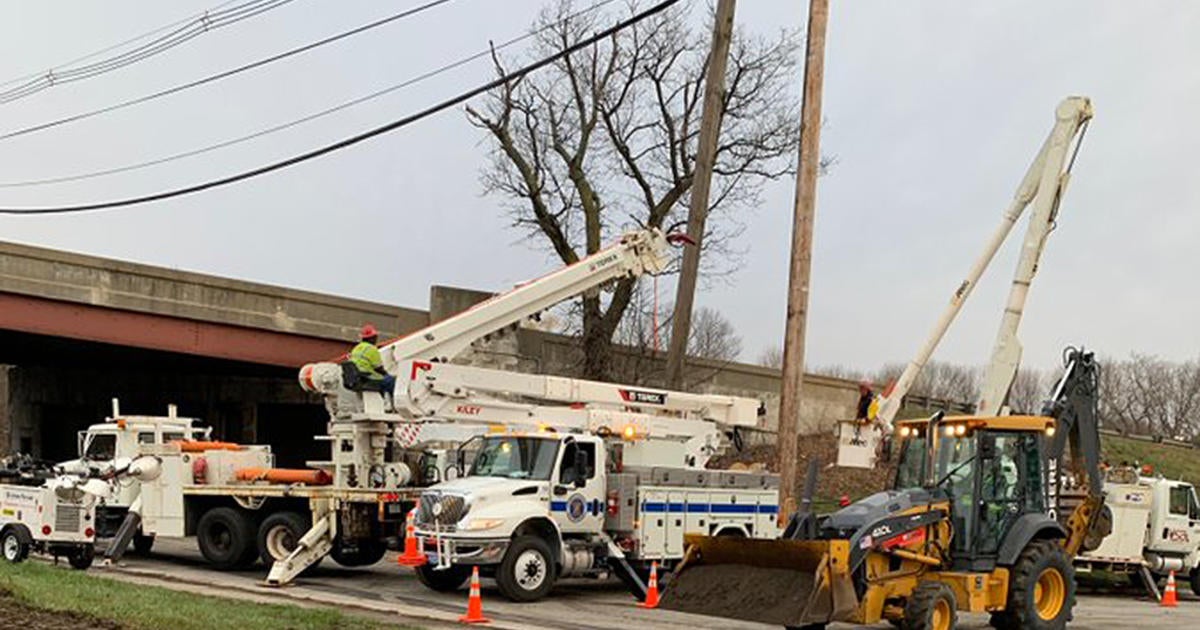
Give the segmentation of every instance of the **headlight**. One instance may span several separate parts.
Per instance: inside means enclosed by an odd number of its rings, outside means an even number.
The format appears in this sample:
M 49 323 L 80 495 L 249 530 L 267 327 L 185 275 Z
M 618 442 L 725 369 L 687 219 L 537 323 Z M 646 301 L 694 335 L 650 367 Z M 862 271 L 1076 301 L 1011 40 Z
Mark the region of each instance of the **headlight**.
M 459 531 L 479 531 L 491 529 L 501 526 L 505 521 L 501 519 L 476 518 L 467 520 L 459 527 Z

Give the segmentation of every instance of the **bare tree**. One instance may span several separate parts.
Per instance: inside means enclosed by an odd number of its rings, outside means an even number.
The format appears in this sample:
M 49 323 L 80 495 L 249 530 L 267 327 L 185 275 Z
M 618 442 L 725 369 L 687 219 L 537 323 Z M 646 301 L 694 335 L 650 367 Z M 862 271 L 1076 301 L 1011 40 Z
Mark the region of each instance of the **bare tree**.
M 864 380 L 873 381 L 863 371 L 840 364 L 820 366 L 813 368 L 809 368 L 807 372 L 824 376 L 843 379 L 860 381 Z
M 779 346 L 772 346 L 765 349 L 761 352 L 756 360 L 758 365 L 770 368 L 781 368 L 783 364 L 783 349 Z
M 980 370 L 976 367 L 960 365 L 931 360 L 922 370 L 915 380 L 908 393 L 960 403 L 974 403 L 979 393 Z M 875 375 L 873 381 L 883 387 L 898 380 L 906 365 L 895 363 L 885 365 Z
M 522 79 L 511 81 L 494 92 L 484 105 L 466 108 L 469 122 L 486 131 L 493 142 L 492 163 L 481 175 L 485 191 L 507 197 L 514 226 L 527 230 L 568 265 L 600 249 L 603 243 L 630 222 L 652 227 L 671 225 L 686 207 L 694 170 L 694 157 L 708 44 L 705 30 L 693 28 L 687 17 L 690 2 L 653 17 Z M 721 137 L 718 147 L 703 268 L 708 274 L 731 271 L 739 262 L 730 239 L 741 230 L 734 211 L 759 206 L 764 183 L 790 174 L 798 133 L 797 100 L 792 89 L 799 38 L 792 32 L 768 39 L 736 32 L 730 53 Z M 589 378 L 608 379 L 612 366 L 612 338 L 635 293 L 633 279 L 618 280 L 608 296 L 590 292 L 581 299 L 582 373 Z M 540 57 L 558 52 L 589 36 L 612 17 L 596 10 L 568 20 L 575 10 L 574 2 L 557 2 L 543 12 L 532 28 L 537 32 L 532 54 Z M 497 71 L 503 72 L 504 62 L 496 58 Z
M 1192 440 L 1200 431 L 1200 419 L 1195 418 L 1200 409 L 1200 361 L 1173 362 L 1149 355 L 1134 354 L 1126 361 L 1108 359 L 1102 363 L 1100 390 L 1100 412 L 1102 420 L 1108 427 L 1133 433 Z
M 742 348 L 742 339 L 736 332 L 732 323 L 716 310 L 706 307 L 700 307 L 696 312 L 692 321 L 686 353 L 691 356 L 722 361 L 734 361 L 740 356 Z
M 1013 413 L 1024 414 L 1037 414 L 1041 412 L 1043 403 L 1049 396 L 1049 387 L 1044 373 L 1036 369 L 1023 367 L 1018 369 L 1008 395 L 1007 405 Z

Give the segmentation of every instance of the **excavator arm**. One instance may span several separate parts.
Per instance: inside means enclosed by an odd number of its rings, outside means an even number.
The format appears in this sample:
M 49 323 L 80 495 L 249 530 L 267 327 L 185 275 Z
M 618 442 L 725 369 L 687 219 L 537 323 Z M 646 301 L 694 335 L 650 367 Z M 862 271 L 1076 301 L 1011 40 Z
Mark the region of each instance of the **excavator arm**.
M 1098 547 L 1103 538 L 1111 532 L 1111 519 L 1104 508 L 1103 477 L 1100 470 L 1100 446 L 1098 412 L 1099 372 L 1093 353 L 1069 347 L 1064 355 L 1065 363 L 1064 373 L 1043 409 L 1043 415 L 1057 419 L 1057 428 L 1048 452 L 1048 461 L 1052 463 L 1049 481 L 1057 497 L 1063 484 L 1085 491 L 1083 500 L 1070 514 L 1065 525 L 1069 535 L 1063 545 L 1071 555 Z

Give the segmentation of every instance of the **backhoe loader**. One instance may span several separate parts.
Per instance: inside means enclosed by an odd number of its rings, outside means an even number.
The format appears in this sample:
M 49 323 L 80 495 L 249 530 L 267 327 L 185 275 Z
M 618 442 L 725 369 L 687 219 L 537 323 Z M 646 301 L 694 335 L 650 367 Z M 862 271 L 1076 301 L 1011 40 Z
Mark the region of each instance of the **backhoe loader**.
M 943 416 L 898 422 L 895 434 L 900 450 L 894 488 L 863 499 L 836 512 L 820 516 L 803 510 L 793 515 L 780 540 L 688 536 L 686 557 L 664 590 L 662 608 L 800 628 L 821 628 L 832 622 L 871 624 L 886 620 L 909 630 L 948 630 L 954 627 L 958 612 L 989 612 L 995 628 L 1062 629 L 1071 618 L 1076 588 L 1071 558 L 1084 546 L 1098 545 L 1106 534 L 1099 463 L 1099 436 L 1096 418 L 1098 369 L 1091 353 L 1068 348 L 1065 372 L 1040 416 Z M 1051 501 L 1065 482 L 1079 485 L 1085 492 L 1085 500 L 1059 523 Z

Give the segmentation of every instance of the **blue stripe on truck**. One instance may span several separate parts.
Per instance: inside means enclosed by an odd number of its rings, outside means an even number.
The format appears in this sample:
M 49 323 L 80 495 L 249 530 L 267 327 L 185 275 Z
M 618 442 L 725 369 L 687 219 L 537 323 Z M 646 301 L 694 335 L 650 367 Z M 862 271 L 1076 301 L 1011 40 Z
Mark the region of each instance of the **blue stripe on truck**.
M 642 511 L 650 513 L 682 512 L 695 513 L 703 513 L 708 512 L 726 514 L 778 514 L 778 505 L 772 505 L 701 503 L 681 503 L 647 502 L 642 504 Z

